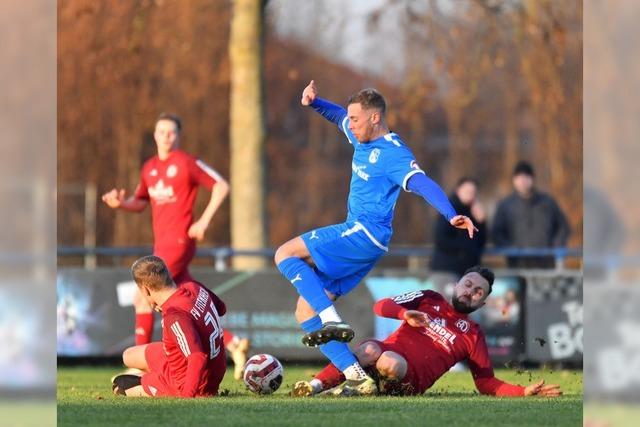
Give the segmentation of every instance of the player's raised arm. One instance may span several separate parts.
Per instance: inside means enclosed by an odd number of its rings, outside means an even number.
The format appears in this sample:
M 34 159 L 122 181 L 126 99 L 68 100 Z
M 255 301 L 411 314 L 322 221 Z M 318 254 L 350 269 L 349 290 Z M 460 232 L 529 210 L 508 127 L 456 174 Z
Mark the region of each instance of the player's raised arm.
M 425 293 L 421 291 L 414 291 L 392 298 L 387 298 L 380 300 L 375 304 L 373 309 L 375 314 L 382 317 L 404 320 L 412 327 L 423 327 L 428 326 L 430 320 L 426 313 L 416 310 L 425 296 Z
M 478 230 L 473 223 L 471 219 L 466 216 L 457 214 L 444 191 L 438 184 L 423 173 L 416 173 L 409 178 L 407 185 L 407 189 L 412 192 L 416 193 L 423 197 L 428 203 L 439 211 L 450 223 L 454 227 L 467 230 L 469 237 L 473 238 L 474 232 Z
M 132 212 L 141 212 L 148 206 L 148 200 L 139 198 L 134 195 L 128 198 L 124 198 L 126 194 L 124 189 L 117 190 L 115 188 L 110 191 L 102 195 L 102 201 L 108 206 L 113 209 L 120 209 Z
M 307 85 L 303 91 L 301 99 L 301 104 L 304 106 L 310 106 L 327 120 L 339 126 L 340 126 L 348 114 L 345 109 L 339 105 L 333 103 L 317 96 L 317 88 L 313 79 L 308 85 Z
M 311 80 L 309 84 L 304 88 L 301 99 L 301 103 L 303 106 L 307 106 L 311 105 L 317 96 L 317 88 L 314 80 Z

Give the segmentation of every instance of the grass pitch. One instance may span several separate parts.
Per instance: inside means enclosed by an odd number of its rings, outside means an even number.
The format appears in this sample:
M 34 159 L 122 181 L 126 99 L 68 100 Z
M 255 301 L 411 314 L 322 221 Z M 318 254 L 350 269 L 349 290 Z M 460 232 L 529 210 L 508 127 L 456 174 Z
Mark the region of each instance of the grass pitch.
M 310 379 L 319 367 L 285 365 L 285 377 L 281 389 L 272 396 L 257 396 L 252 394 L 228 372 L 220 388 L 227 395 L 208 399 L 138 399 L 115 396 L 111 393 L 110 377 L 119 372 L 119 368 L 92 367 L 62 368 L 58 369 L 58 426 L 216 426 L 312 426 L 343 425 L 348 427 L 377 425 L 390 426 L 492 426 L 582 426 L 582 371 L 528 371 L 498 370 L 495 375 L 506 381 L 525 385 L 544 377 L 547 383 L 559 383 L 565 395 L 557 399 L 537 398 L 497 398 L 477 395 L 470 374 L 466 372 L 454 372 L 446 374 L 425 395 L 416 397 L 308 398 L 293 398 L 288 395 L 294 382 L 303 379 Z

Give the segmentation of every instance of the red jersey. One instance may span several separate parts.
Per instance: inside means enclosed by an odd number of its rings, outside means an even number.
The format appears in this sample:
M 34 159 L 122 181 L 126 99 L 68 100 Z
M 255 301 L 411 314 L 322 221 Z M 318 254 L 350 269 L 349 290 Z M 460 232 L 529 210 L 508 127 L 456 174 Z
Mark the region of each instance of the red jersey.
M 427 290 L 412 292 L 392 298 L 388 298 L 378 301 L 374 307 L 374 312 L 380 316 L 404 320 L 404 312 L 408 310 L 416 310 L 426 313 L 431 320 L 429 327 L 412 327 L 406 321 L 383 342 L 389 344 L 406 359 L 413 372 L 412 384 L 418 393 L 424 392 L 453 366 L 460 361 L 467 361 L 477 388 L 481 393 L 502 396 L 523 396 L 524 387 L 507 384 L 495 378 L 484 335 L 479 326 L 464 314 L 457 311 L 437 292 Z
M 149 160 L 142 166 L 140 181 L 135 191 L 135 198 L 149 200 L 151 205 L 154 239 L 154 246 L 159 247 L 166 243 L 173 246 L 176 239 L 188 239 L 188 230 L 193 221 L 192 213 L 199 185 L 211 190 L 217 181 L 221 179 L 219 174 L 200 160 L 180 150 L 170 151 L 169 157 L 161 161 L 157 155 Z
M 219 318 L 227 312 L 224 303 L 212 292 L 197 282 L 185 282 L 161 305 L 163 332 L 162 337 L 163 361 L 160 365 L 162 372 L 155 372 L 151 366 L 151 373 L 143 375 L 142 384 L 146 391 L 153 395 L 170 395 L 187 397 L 216 395 L 226 369 L 226 356 L 223 339 L 223 334 Z

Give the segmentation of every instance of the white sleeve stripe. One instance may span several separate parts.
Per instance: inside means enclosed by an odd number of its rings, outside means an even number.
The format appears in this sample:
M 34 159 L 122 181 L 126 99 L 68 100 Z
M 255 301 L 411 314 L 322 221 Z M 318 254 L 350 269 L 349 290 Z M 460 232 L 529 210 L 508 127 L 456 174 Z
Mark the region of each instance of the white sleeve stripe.
M 188 343 L 184 334 L 178 323 L 177 322 L 170 326 L 175 335 L 182 352 L 187 358 L 191 353 L 189 348 Z
M 341 124 L 341 126 L 343 131 L 347 137 L 348 142 L 353 145 L 353 144 L 350 138 L 349 139 L 348 128 L 346 127 L 346 123 L 348 119 L 348 116 L 346 116 L 343 120 Z
M 399 304 L 406 303 L 414 300 L 418 298 L 423 296 L 423 292 L 421 291 L 412 291 L 392 298 L 393 301 Z
M 395 146 L 400 147 L 401 145 L 398 141 L 393 138 L 396 134 L 392 132 L 385 135 L 384 134 L 384 139 L 393 143 Z
M 185 336 L 182 330 L 177 322 L 176 322 L 171 325 L 171 329 L 174 334 L 183 353 L 187 358 L 190 354 L 190 350 Z
M 409 192 L 409 190 L 407 188 L 408 181 L 410 177 L 418 173 L 421 173 L 426 175 L 425 172 L 419 169 L 415 170 L 413 170 L 408 173 L 407 174 L 404 178 L 403 180 L 402 187 L 405 191 Z
M 224 181 L 224 180 L 220 174 L 212 168 L 199 159 L 197 160 L 196 161 L 196 165 L 201 169 L 208 175 L 217 181 Z

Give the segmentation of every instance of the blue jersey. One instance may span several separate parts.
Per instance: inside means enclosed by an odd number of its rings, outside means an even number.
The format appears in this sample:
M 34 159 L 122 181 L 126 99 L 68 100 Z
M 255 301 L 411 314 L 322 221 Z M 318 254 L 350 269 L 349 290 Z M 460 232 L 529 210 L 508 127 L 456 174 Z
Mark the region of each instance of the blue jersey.
M 366 143 L 360 143 L 350 131 L 347 113 L 343 108 L 317 97 L 311 106 L 326 118 L 338 126 L 354 149 L 352 161 L 352 172 L 348 202 L 348 212 L 347 221 L 356 221 L 363 224 L 369 232 L 384 245 L 388 245 L 392 232 L 392 223 L 395 205 L 401 190 L 409 191 L 407 186 L 410 178 L 415 175 L 424 173 L 418 165 L 412 152 L 396 133 L 391 132 L 381 137 Z M 445 207 L 436 206 L 449 220 L 455 212 L 439 187 L 435 186 L 444 195 Z

